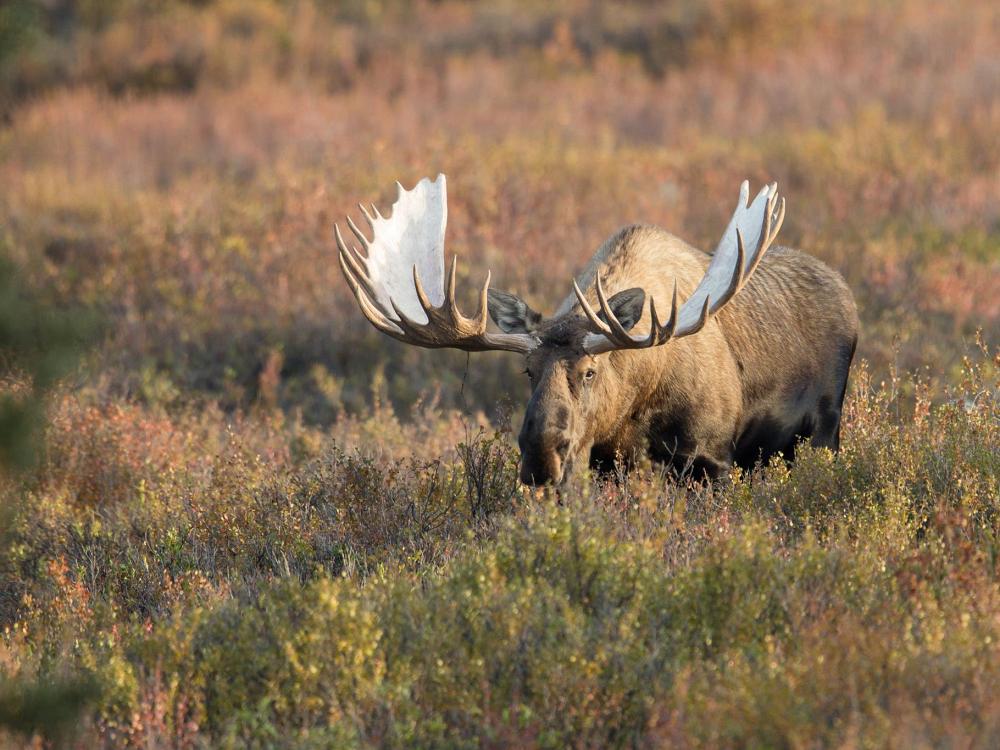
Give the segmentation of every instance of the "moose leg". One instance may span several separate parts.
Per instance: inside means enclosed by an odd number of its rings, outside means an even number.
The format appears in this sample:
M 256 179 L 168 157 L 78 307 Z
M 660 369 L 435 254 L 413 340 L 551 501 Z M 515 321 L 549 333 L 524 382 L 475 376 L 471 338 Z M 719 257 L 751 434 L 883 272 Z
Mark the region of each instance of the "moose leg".
M 633 457 L 630 453 L 626 454 L 606 445 L 593 445 L 589 452 L 589 466 L 594 473 L 604 477 L 616 475 L 623 468 L 628 469 L 633 464 Z
M 828 396 L 824 396 L 819 399 L 817 411 L 814 417 L 815 430 L 811 438 L 811 444 L 815 447 L 827 447 L 836 453 L 839 449 L 839 439 L 841 412 L 840 407 L 833 404 L 833 399 Z
M 649 454 L 653 460 L 668 467 L 674 475 L 680 478 L 692 478 L 698 480 L 713 480 L 725 475 L 733 463 L 730 455 L 726 455 L 725 451 L 714 451 L 703 450 L 697 445 L 682 445 L 675 437 L 665 438 L 655 441 L 651 441 Z
M 827 447 L 835 452 L 839 452 L 840 438 L 840 426 L 843 403 L 845 397 L 849 372 L 856 348 L 857 340 L 856 337 L 849 345 L 842 348 L 842 364 L 839 374 L 839 382 L 836 392 L 820 397 L 815 420 L 816 430 L 812 438 L 812 445 L 819 447 Z
M 706 455 L 699 455 L 690 462 L 690 476 L 696 479 L 716 480 L 724 476 L 728 473 L 731 464 Z

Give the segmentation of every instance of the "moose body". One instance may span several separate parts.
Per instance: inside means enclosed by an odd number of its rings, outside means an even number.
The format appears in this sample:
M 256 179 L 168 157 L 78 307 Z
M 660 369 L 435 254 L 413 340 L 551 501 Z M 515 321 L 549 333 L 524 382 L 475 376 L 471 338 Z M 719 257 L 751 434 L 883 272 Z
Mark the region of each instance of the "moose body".
M 618 350 L 592 357 L 581 346 L 589 327 L 575 295 L 568 296 L 552 319 L 544 320 L 506 295 L 496 295 L 489 310 L 503 330 L 531 332 L 542 342 L 526 356 L 532 389 L 519 439 L 522 456 L 521 479 L 529 484 L 564 479 L 578 461 L 606 470 L 616 461 L 629 461 L 643 452 L 681 472 L 715 477 L 735 463 L 747 469 L 779 452 L 792 459 L 797 440 L 808 439 L 815 445 L 838 450 L 840 412 L 857 335 L 857 314 L 850 292 L 840 275 L 809 255 L 779 246 L 769 250 L 743 289 L 697 334 L 679 339 L 664 347 Z M 674 278 L 681 296 L 690 295 L 704 275 L 711 257 L 655 226 L 630 226 L 619 231 L 602 246 L 577 282 L 592 298 L 596 274 L 609 292 L 639 288 L 658 299 L 669 299 Z M 647 308 L 631 331 L 648 333 L 650 318 Z M 627 294 L 618 306 L 630 303 Z M 643 307 L 633 294 L 631 303 Z
M 375 236 L 370 241 L 348 218 L 348 225 L 368 254 L 346 244 L 337 227 L 340 265 L 363 313 L 376 328 L 402 341 L 431 348 L 451 347 L 472 351 L 499 349 L 525 354 L 532 391 L 519 437 L 522 481 L 529 484 L 561 483 L 584 463 L 603 471 L 645 453 L 681 472 L 714 478 L 735 464 L 747 469 L 779 452 L 791 460 L 799 440 L 838 450 L 842 401 L 859 328 L 852 295 L 840 275 L 813 257 L 789 248 L 771 246 L 785 214 L 774 185 L 766 187 L 748 205 L 748 183 L 742 185 L 740 201 L 714 255 L 706 254 L 659 228 L 637 225 L 621 229 L 601 246 L 555 313 L 547 320 L 514 295 L 489 289 L 489 276 L 481 292 L 478 315 L 467 319 L 455 302 L 455 260 L 445 275 L 443 244 L 447 213 L 444 175 L 435 181 L 423 180 L 410 192 L 401 188 L 390 219 L 361 208 Z M 664 323 L 656 310 L 671 299 L 670 318 Z M 487 332 L 487 313 L 503 332 Z

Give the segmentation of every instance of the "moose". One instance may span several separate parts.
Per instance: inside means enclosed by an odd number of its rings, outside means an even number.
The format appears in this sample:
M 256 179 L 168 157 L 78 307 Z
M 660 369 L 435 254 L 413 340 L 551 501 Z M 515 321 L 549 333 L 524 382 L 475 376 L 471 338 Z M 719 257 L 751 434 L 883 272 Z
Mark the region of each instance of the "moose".
M 445 274 L 444 236 L 447 218 L 446 177 L 442 174 L 435 180 L 423 179 L 409 192 L 397 183 L 398 197 L 388 218 L 360 206 L 373 236 L 370 240 L 348 216 L 347 224 L 365 254 L 334 226 L 340 266 L 364 316 L 377 329 L 400 341 L 428 348 L 450 347 L 468 351 L 505 350 L 525 355 L 531 391 L 518 441 L 521 452 L 520 479 L 526 484 L 564 483 L 578 465 L 605 472 L 644 453 L 679 472 L 710 479 L 726 473 L 734 464 L 746 470 L 778 453 L 792 461 L 799 440 L 838 451 L 841 411 L 859 328 L 854 298 L 840 274 L 804 252 L 772 244 L 784 218 L 785 205 L 772 182 L 749 203 L 749 184 L 743 181 L 737 206 L 713 255 L 708 255 L 657 226 L 633 225 L 622 228 L 602 244 L 553 315 L 547 319 L 515 295 L 490 289 L 489 271 L 479 296 L 479 309 L 473 317 L 463 315 L 456 302 L 456 256 Z M 500 330 L 487 331 L 487 314 Z M 671 306 L 665 319 L 662 312 L 665 300 Z

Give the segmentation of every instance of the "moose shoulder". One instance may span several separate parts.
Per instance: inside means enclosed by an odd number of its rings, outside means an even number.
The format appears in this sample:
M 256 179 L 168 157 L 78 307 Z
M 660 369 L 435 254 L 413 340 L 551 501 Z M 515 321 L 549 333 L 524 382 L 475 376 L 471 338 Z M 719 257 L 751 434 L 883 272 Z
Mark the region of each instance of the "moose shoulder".
M 532 484 L 565 481 L 575 466 L 588 463 L 601 469 L 644 452 L 683 471 L 715 477 L 734 463 L 746 468 L 779 452 L 792 459 L 797 441 L 838 449 L 840 413 L 859 326 L 853 297 L 840 275 L 809 255 L 772 244 L 785 212 L 774 185 L 764 188 L 751 203 L 745 182 L 737 208 L 714 254 L 709 256 L 655 226 L 629 226 L 608 238 L 573 284 L 573 291 L 550 318 L 543 317 L 516 296 L 482 287 L 477 315 L 466 318 L 455 305 L 455 263 L 445 275 L 443 246 L 446 217 L 446 182 L 443 175 L 400 192 L 389 219 L 362 209 L 374 235 L 370 241 L 349 218 L 348 224 L 366 252 L 348 246 L 337 228 L 340 265 L 364 315 L 380 330 L 402 341 L 428 347 L 453 347 L 473 351 L 500 349 L 525 354 L 532 391 L 519 437 L 522 481 Z M 487 332 L 487 313 L 502 332 Z

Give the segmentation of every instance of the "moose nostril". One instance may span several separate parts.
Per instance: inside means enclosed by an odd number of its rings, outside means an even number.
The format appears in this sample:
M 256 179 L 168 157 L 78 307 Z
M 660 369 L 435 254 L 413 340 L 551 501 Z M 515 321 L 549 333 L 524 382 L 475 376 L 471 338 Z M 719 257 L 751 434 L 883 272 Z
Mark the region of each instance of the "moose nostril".
M 533 467 L 526 464 L 522 464 L 520 472 L 520 478 L 522 483 L 531 486 L 539 486 L 545 483 L 545 478 L 542 472 L 538 471 Z
M 565 430 L 569 428 L 571 415 L 569 409 L 564 406 L 560 406 L 556 413 L 555 426 L 560 429 Z
M 570 445 L 570 441 L 564 439 L 557 444 L 556 449 L 557 454 L 562 457 L 565 457 L 569 449 Z

